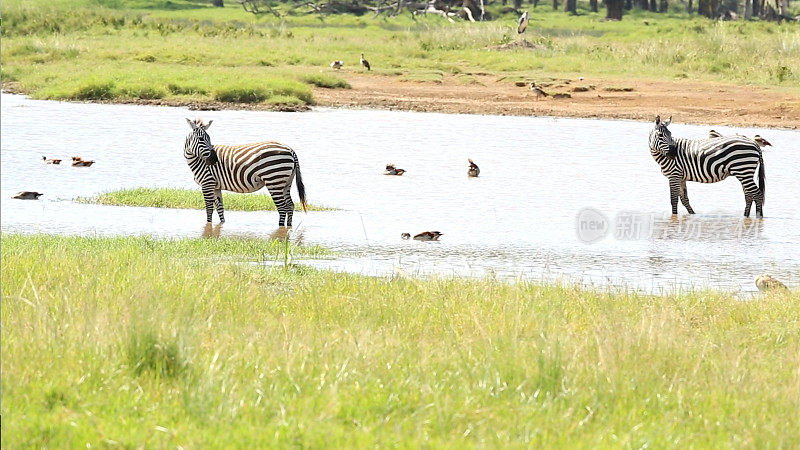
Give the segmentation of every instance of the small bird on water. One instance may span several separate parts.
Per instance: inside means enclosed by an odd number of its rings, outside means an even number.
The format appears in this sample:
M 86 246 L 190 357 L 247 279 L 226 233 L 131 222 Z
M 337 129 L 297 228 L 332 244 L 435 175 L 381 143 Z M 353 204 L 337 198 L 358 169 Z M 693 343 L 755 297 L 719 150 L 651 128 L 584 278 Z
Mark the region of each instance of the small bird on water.
M 73 158 L 73 161 L 71 165 L 74 167 L 89 167 L 96 162 L 93 160 L 88 161 L 90 160 L 77 159 L 77 160 Z
M 763 138 L 759 135 L 755 135 L 753 139 L 759 146 L 763 147 L 768 146 L 773 146 L 767 140 Z
M 342 66 L 343 68 L 343 61 L 339 60 L 334 60 L 330 65 L 331 68 L 336 69 L 341 69 Z
M 404 169 L 400 169 L 396 168 L 393 164 L 387 164 L 386 168 L 385 169 L 384 175 L 391 175 L 402 176 L 405 171 Z
M 60 164 L 62 160 L 60 159 L 49 159 L 45 156 L 42 156 L 42 161 L 43 159 L 44 164 L 49 164 L 58 165 Z
M 31 191 L 22 191 L 11 197 L 15 199 L 32 200 L 38 200 L 38 196 L 39 197 L 43 195 L 43 193 L 40 193 Z
M 369 62 L 365 59 L 364 58 L 364 53 L 361 53 L 360 61 L 361 65 L 367 68 L 369 72 L 370 69 L 371 71 L 371 68 Z
M 535 85 L 535 81 L 530 83 L 530 88 L 531 92 L 533 92 L 536 97 L 537 102 L 539 98 L 543 96 L 546 97 L 549 95 L 544 90 L 539 87 Z
M 440 236 L 442 236 L 443 233 L 436 231 L 427 231 L 418 234 L 413 237 L 414 240 L 425 241 L 438 241 Z
M 763 292 L 774 291 L 783 291 L 788 292 L 789 290 L 785 285 L 770 275 L 766 274 L 762 274 L 756 278 L 755 283 L 759 290 Z
M 410 239 L 411 236 L 410 233 L 401 233 L 401 239 L 406 240 Z
M 529 16 L 527 11 L 525 11 L 520 17 L 518 20 L 518 25 L 517 30 L 518 34 L 521 34 L 525 32 L 528 25 L 529 20 Z
M 478 177 L 480 173 L 480 170 L 478 166 L 474 163 L 472 159 L 468 159 L 469 165 L 468 173 L 468 177 Z

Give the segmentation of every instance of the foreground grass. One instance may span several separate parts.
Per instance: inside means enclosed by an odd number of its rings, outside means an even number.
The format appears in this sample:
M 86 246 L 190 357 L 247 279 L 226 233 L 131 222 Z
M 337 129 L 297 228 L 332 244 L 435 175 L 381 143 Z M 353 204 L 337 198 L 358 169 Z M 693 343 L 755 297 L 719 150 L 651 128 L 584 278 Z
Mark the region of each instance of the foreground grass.
M 494 281 L 382 279 L 301 269 L 261 269 L 228 261 L 227 252 L 257 260 L 262 253 L 234 240 L 159 241 L 146 238 L 72 238 L 2 235 L 2 445 L 12 447 L 144 446 L 151 447 L 451 447 L 477 446 L 622 447 L 706 447 L 797 448 L 800 441 L 800 298 L 796 293 L 743 302 L 726 295 L 702 292 L 666 297 L 590 292 L 571 287 L 546 287 L 523 282 L 512 285 Z
M 170 188 L 134 188 L 132 189 L 122 189 L 101 194 L 95 197 L 87 198 L 83 197 L 76 199 L 80 202 L 111 205 L 194 209 L 205 209 L 205 204 L 201 192 L 197 190 Z M 268 194 L 243 194 L 223 192 L 223 202 L 225 210 L 236 211 L 252 211 L 277 210 L 274 202 Z M 332 209 L 308 204 L 308 211 L 323 211 Z M 298 202 L 295 206 L 295 210 L 301 210 L 302 206 Z
M 165 99 L 254 103 L 313 104 L 312 86 L 347 88 L 349 84 L 327 67 L 334 58 L 346 61 L 344 71 L 367 73 L 358 63 L 358 54 L 363 51 L 375 69 L 368 74 L 395 76 L 411 81 L 440 82 L 443 75 L 468 76 L 485 73 L 530 80 L 548 76 L 573 76 L 708 80 L 798 90 L 800 85 L 800 34 L 795 23 L 718 22 L 679 13 L 659 14 L 635 11 L 620 22 L 602 22 L 603 14 L 589 13 L 580 1 L 581 15 L 571 16 L 544 6 L 535 10 L 525 38 L 536 48 L 498 51 L 491 47 L 518 39 L 514 27 L 516 16 L 510 12 L 491 22 L 449 24 L 440 17 L 392 17 L 318 16 L 254 17 L 232 1 L 224 8 L 213 8 L 207 3 L 181 0 L 159 3 L 128 0 L 10 0 L 3 3 L 2 80 L 14 82 L 37 98 L 92 100 L 117 99 Z

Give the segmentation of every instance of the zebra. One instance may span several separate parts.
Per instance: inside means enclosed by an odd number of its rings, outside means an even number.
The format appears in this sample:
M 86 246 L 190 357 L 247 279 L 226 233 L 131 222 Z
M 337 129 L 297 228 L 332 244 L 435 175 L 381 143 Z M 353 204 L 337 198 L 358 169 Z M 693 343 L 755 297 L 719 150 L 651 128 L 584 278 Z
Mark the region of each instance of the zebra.
M 243 193 L 255 192 L 266 185 L 279 213 L 279 227 L 291 227 L 294 207 L 290 192 L 293 179 L 297 180 L 297 187 L 303 209 L 307 210 L 305 188 L 302 181 L 298 159 L 295 153 L 291 148 L 276 142 L 262 142 L 235 146 L 223 145 L 212 145 L 207 130 L 213 121 L 204 124 L 201 120 L 194 121 L 186 119 L 192 130 L 185 140 L 184 156 L 197 183 L 201 188 L 205 204 L 207 222 L 211 222 L 215 207 L 221 223 L 225 222 L 221 190 Z
M 662 173 L 669 180 L 672 214 L 677 214 L 677 203 L 679 198 L 689 214 L 695 214 L 689 203 L 686 181 L 694 181 L 704 183 L 720 182 L 731 174 L 741 182 L 745 198 L 744 216 L 749 217 L 752 203 L 756 202 L 756 217 L 763 217 L 763 207 L 765 196 L 765 170 L 760 146 L 749 138 L 742 136 L 724 136 L 713 138 L 695 140 L 685 139 L 673 139 L 668 127 L 672 118 L 662 121 L 658 115 L 655 119 L 655 127 L 650 131 L 649 142 L 651 155 L 659 165 Z M 758 186 L 754 181 L 754 176 L 758 166 Z

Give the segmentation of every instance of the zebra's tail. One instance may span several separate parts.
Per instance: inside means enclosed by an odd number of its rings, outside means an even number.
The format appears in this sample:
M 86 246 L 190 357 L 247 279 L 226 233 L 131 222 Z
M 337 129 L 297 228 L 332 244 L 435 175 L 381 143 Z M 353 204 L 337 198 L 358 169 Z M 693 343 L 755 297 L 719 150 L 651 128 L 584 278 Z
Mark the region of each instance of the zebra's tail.
M 759 152 L 759 171 L 758 175 L 759 187 L 762 197 L 762 205 L 765 201 L 765 169 L 761 150 Z
M 305 189 L 302 179 L 299 163 L 299 161 L 295 154 L 294 159 L 294 170 L 297 187 L 300 199 L 304 212 L 307 212 L 307 205 Z

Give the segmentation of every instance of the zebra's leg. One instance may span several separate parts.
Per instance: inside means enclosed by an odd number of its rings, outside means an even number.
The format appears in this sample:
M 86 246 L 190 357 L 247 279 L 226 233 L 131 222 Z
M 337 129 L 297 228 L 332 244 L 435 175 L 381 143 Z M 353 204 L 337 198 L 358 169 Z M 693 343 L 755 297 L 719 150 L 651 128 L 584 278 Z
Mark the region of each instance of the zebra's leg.
M 681 201 L 684 206 L 687 210 L 689 214 L 695 214 L 689 202 L 686 181 L 682 181 L 680 187 L 680 193 L 679 191 Z
M 294 205 L 293 201 L 291 197 L 290 186 L 288 186 L 283 193 L 283 210 L 285 213 L 287 218 L 286 227 L 292 227 L 292 220 L 294 209 Z
M 755 200 L 758 204 L 758 198 L 761 198 L 763 203 L 763 196 L 760 196 L 760 191 L 753 180 L 753 175 L 751 172 L 749 175 L 745 174 L 735 174 L 736 178 L 741 182 L 745 198 L 745 202 L 744 217 L 750 217 L 750 212 L 752 204 Z M 757 216 L 761 209 L 757 203 L 757 205 Z
M 267 187 L 279 214 L 279 227 L 283 227 L 286 226 L 286 210 L 284 205 L 285 201 L 284 191 L 280 189 Z M 290 225 L 291 223 L 291 217 L 290 219 Z
M 681 180 L 674 178 L 669 179 L 670 193 L 670 198 L 672 213 L 673 215 L 677 215 L 678 211 L 678 202 L 679 192 Z
M 206 212 L 207 216 L 207 222 L 210 223 L 212 222 L 212 218 L 215 205 L 215 192 L 213 187 L 202 186 L 202 194 L 204 199 Z
M 224 214 L 224 209 L 221 191 L 220 189 L 216 189 L 214 195 L 215 193 L 215 206 L 221 223 L 225 223 Z

